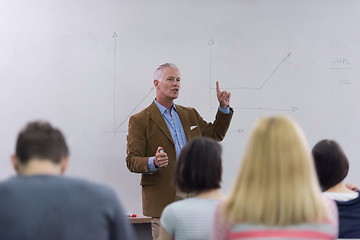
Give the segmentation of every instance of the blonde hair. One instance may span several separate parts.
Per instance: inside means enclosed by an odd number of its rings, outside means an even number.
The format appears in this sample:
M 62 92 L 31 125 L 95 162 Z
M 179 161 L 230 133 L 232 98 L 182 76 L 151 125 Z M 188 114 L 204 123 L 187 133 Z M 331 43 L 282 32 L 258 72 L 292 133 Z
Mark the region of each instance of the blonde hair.
M 263 224 L 273 226 L 280 226 L 296 224 L 307 222 L 320 222 L 327 218 L 327 214 L 321 194 L 320 188 L 318 184 L 312 159 L 307 142 L 301 130 L 293 120 L 284 116 L 275 116 L 261 119 L 257 124 L 251 135 L 236 182 L 230 195 L 224 206 L 224 218 L 228 223 L 245 222 L 255 224 Z

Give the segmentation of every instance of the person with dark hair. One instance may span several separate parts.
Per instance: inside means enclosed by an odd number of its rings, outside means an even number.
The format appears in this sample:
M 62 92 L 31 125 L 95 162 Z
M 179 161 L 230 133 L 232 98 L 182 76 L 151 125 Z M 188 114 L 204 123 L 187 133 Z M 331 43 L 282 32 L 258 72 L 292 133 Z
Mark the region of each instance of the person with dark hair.
M 126 162 L 128 169 L 132 172 L 141 174 L 142 198 L 142 202 L 143 214 L 152 218 L 151 221 L 153 240 L 157 240 L 159 233 L 159 219 L 164 208 L 169 204 L 177 200 L 187 198 L 186 194 L 179 191 L 171 184 L 175 167 L 181 150 L 189 140 L 197 137 L 204 136 L 209 137 L 217 141 L 222 141 L 229 127 L 231 119 L 233 115 L 233 110 L 230 106 L 230 100 L 231 94 L 226 91 L 221 91 L 218 82 L 216 82 L 216 94 L 219 106 L 213 123 L 207 122 L 200 116 L 196 109 L 175 104 L 174 100 L 178 98 L 180 91 L 181 82 L 180 71 L 176 65 L 171 63 L 166 63 L 161 65 L 155 70 L 153 83 L 156 91 L 156 97 L 148 107 L 130 117 L 128 126 L 127 145 L 127 153 Z
M 179 158 L 175 176 L 175 182 L 180 190 L 186 193 L 195 195 L 193 197 L 183 200 L 177 201 L 167 206 L 164 210 L 160 219 L 161 226 L 160 231 L 160 239 L 165 240 L 175 239 L 180 240 L 194 239 L 203 240 L 208 240 L 211 234 L 213 219 L 216 206 L 223 197 L 223 195 L 220 190 L 220 186 L 222 174 L 221 145 L 210 138 L 200 137 L 189 141 L 182 151 Z
M 68 164 L 69 151 L 64 137 L 60 130 L 48 123 L 39 121 L 30 123 L 19 133 L 16 143 L 15 154 L 11 158 L 18 175 L 0 183 L 0 239 L 13 240 L 77 240 L 81 239 L 92 240 L 108 240 L 135 239 L 134 233 L 114 192 L 107 187 L 84 180 L 62 176 Z
M 335 201 L 338 207 L 339 215 L 339 238 L 360 238 L 360 201 L 359 192 L 349 189 L 346 185 L 344 181 L 348 173 L 349 167 L 349 163 L 347 157 L 339 144 L 333 140 L 322 140 L 313 147 L 312 152 L 320 185 L 325 195 L 326 195 Z

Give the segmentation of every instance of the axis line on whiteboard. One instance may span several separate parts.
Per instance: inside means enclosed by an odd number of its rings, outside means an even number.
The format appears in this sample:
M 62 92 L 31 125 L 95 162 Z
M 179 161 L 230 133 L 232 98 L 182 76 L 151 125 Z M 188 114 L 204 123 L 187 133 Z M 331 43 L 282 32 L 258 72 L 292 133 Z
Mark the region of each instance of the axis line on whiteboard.
M 113 84 L 114 84 L 113 91 L 114 89 L 113 96 L 113 103 L 114 121 L 114 129 L 113 127 L 114 131 L 116 127 L 116 46 L 117 36 L 116 32 L 114 32 L 112 38 L 114 38 L 114 60 L 113 58 L 114 65 L 114 69 Z
M 228 132 L 232 132 L 240 134 L 244 132 L 244 130 L 239 128 L 240 129 L 234 130 L 228 130 Z
M 209 79 L 210 85 L 209 83 L 210 89 L 209 98 L 209 102 L 211 102 L 211 93 L 212 77 L 212 46 L 214 45 L 214 41 L 210 38 L 209 43 L 208 41 L 209 51 L 210 51 L 209 54 Z
M 261 107 L 233 107 L 233 109 L 244 110 L 256 110 L 263 111 L 261 110 L 268 111 L 276 111 L 291 112 L 295 112 L 299 109 L 298 107 L 284 108 L 277 108 L 263 107 L 259 106 Z

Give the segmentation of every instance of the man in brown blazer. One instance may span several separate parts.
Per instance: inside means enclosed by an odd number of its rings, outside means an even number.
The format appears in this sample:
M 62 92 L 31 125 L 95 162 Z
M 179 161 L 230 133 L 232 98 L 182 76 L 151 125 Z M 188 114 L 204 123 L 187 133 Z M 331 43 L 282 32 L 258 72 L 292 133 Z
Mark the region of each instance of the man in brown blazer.
M 174 104 L 174 100 L 178 97 L 180 88 L 180 73 L 178 68 L 174 64 L 166 63 L 157 68 L 154 74 L 154 86 L 156 90 L 156 98 L 151 105 L 140 112 L 130 117 L 128 130 L 127 143 L 127 156 L 126 161 L 128 169 L 132 172 L 142 174 L 141 178 L 143 215 L 152 217 L 152 225 L 153 239 L 158 239 L 158 234 L 159 218 L 164 208 L 176 199 L 185 198 L 175 187 L 172 179 L 177 157 L 178 157 L 182 148 L 187 141 L 195 137 L 206 136 L 218 141 L 223 139 L 228 129 L 233 114 L 233 110 L 230 106 L 230 100 L 231 94 L 226 91 L 220 91 L 218 81 L 216 85 L 217 96 L 220 106 L 213 123 L 206 123 L 195 109 Z

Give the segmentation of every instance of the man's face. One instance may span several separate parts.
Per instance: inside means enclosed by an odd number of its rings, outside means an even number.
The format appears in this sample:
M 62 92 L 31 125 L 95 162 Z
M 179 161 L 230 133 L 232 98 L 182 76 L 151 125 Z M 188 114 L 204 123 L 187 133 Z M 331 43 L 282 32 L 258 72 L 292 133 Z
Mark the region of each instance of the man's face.
M 162 78 L 159 79 L 154 81 L 155 86 L 157 90 L 157 97 L 164 99 L 171 100 L 178 98 L 180 87 L 180 73 L 178 69 L 176 68 L 164 68 L 163 67 L 162 72 L 163 73 Z M 160 76 L 161 78 L 161 73 Z

